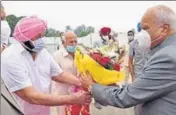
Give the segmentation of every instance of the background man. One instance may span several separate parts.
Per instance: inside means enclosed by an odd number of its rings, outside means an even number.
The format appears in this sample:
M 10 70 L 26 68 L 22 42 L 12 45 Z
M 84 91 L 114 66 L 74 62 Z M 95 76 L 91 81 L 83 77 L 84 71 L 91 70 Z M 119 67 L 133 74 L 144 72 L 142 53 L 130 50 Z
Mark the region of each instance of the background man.
M 63 70 L 71 73 L 76 76 L 78 76 L 77 70 L 75 65 L 74 62 L 74 56 L 75 48 L 77 44 L 77 37 L 75 33 L 71 31 L 67 31 L 64 35 L 63 33 L 62 39 L 63 47 L 59 48 L 61 49 L 59 50 L 54 53 L 54 58 L 56 61 L 60 66 Z M 66 106 L 61 106 L 57 107 L 57 115 L 89 115 L 89 106 L 77 105 L 64 105 Z M 78 87 L 74 87 L 68 84 L 62 83 L 58 83 L 54 82 L 53 85 L 53 92 L 60 95 L 68 95 L 69 93 L 73 93 L 75 92 L 72 90 L 82 90 Z M 70 90 L 71 92 L 68 91 Z M 76 92 L 78 91 L 75 91 Z
M 105 45 L 108 45 L 110 39 L 112 39 L 114 42 L 114 39 L 112 35 L 112 31 L 111 28 L 108 27 L 104 27 L 100 29 L 99 34 L 100 35 L 100 39 L 96 40 L 93 44 L 93 47 L 101 47 Z
M 140 76 L 140 75 L 142 72 L 143 68 L 145 64 L 146 57 L 148 53 L 149 49 L 147 48 L 143 48 L 139 47 L 138 42 L 137 40 L 134 40 L 134 36 L 135 38 L 139 37 L 137 38 L 146 37 L 143 35 L 137 35 L 139 34 L 133 35 L 135 34 L 131 31 L 128 32 L 129 46 L 129 55 L 128 53 L 129 57 L 129 68 L 132 78 L 132 80 L 133 82 L 135 78 L 139 76 Z

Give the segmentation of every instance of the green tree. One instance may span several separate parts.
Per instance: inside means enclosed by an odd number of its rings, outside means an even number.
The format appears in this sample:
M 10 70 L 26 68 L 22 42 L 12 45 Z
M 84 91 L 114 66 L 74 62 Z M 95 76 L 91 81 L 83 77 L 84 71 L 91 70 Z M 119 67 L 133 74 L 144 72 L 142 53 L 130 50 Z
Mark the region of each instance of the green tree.
M 60 37 L 60 31 L 58 31 L 52 28 L 48 28 L 45 35 L 47 37 Z
M 85 25 L 81 25 L 77 27 L 76 28 L 74 31 L 75 33 L 78 37 L 82 37 L 86 36 L 91 33 L 94 33 L 95 29 L 94 28 L 90 26 L 86 27 Z
M 72 30 L 71 31 L 73 30 L 70 25 L 67 25 L 66 28 L 65 32 L 66 31 Z
M 14 29 L 19 20 L 20 20 L 26 16 L 15 17 L 17 16 L 14 15 L 8 15 L 6 18 L 7 21 L 11 29 L 11 36 L 10 34 L 11 38 L 13 35 Z

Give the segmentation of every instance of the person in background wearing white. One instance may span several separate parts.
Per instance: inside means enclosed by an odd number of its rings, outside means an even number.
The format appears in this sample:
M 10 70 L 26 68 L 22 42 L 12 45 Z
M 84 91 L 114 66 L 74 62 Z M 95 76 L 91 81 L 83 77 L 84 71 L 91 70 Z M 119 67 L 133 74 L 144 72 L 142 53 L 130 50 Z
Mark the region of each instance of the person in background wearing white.
M 4 7 L 3 7 L 1 3 L 1 52 L 6 48 L 8 44 L 8 40 L 10 36 L 11 32 L 11 30 L 7 21 L 6 20 L 6 15 Z
M 72 95 L 60 95 L 50 94 L 50 87 L 52 79 L 53 81 L 67 83 L 72 85 L 81 86 L 80 80 L 73 75 L 69 73 L 63 71 L 59 66 L 54 60 L 47 50 L 44 48 L 45 46 L 43 38 L 47 29 L 47 25 L 45 21 L 36 17 L 27 17 L 20 20 L 17 24 L 14 30 L 13 37 L 20 43 L 16 44 L 13 44 L 2 52 L 1 59 L 1 66 L 4 68 L 1 68 L 1 75 L 9 90 L 16 98 L 19 104 L 21 109 L 25 115 L 50 115 L 50 106 L 57 106 L 71 104 L 84 104 L 88 105 L 91 101 L 91 97 L 89 93 L 85 92 L 79 92 Z

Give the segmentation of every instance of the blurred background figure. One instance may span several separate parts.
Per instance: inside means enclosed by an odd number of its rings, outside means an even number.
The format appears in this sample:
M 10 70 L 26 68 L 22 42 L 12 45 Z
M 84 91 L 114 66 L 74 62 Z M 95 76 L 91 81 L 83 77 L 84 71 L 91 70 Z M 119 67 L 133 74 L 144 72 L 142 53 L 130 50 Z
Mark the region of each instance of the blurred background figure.
M 137 77 L 135 76 L 140 76 L 141 72 L 142 74 L 143 66 L 144 68 L 146 58 L 149 51 L 149 49 L 145 48 L 139 47 L 138 40 L 136 40 L 144 37 L 146 37 L 146 36 L 140 33 L 141 29 L 140 22 L 138 25 L 138 31 L 139 33 L 135 35 L 134 34 L 134 33 L 129 31 L 128 33 L 129 39 L 129 69 L 132 77 L 132 81 Z
M 129 70 L 129 45 L 134 39 L 135 34 L 134 31 L 131 30 L 127 32 L 128 42 L 129 43 L 125 45 L 126 52 L 127 52 L 124 59 L 124 67 L 125 77 L 124 84 L 128 84 L 129 82 L 130 73 Z
M 1 51 L 5 49 L 6 46 L 7 48 L 9 38 L 11 33 L 11 30 L 9 25 L 7 21 L 6 20 L 6 15 L 5 10 L 2 4 L 1 5 Z
M 107 27 L 104 27 L 100 29 L 99 34 L 100 35 L 100 39 L 98 39 L 93 43 L 93 47 L 101 47 L 108 44 L 110 39 L 113 39 L 111 33 L 112 32 L 111 28 Z

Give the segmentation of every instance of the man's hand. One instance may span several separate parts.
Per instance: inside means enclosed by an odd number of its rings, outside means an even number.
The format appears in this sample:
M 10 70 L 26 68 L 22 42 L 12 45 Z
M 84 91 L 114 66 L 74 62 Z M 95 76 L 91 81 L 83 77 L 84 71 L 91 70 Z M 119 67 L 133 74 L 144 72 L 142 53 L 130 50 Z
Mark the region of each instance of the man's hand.
M 3 45 L 1 47 L 1 54 L 3 51 L 6 47 L 7 46 Z
M 81 75 L 80 80 L 81 82 L 83 87 L 87 88 L 92 85 L 94 84 L 94 79 L 93 81 L 91 74 L 90 76 L 89 72 L 86 72 L 86 76 L 83 76 L 83 74 L 81 74 L 82 76 Z
M 87 105 L 89 105 L 91 103 L 92 99 L 91 100 L 92 97 L 90 93 L 88 92 L 87 92 L 81 91 L 83 92 L 78 92 L 72 95 L 73 99 L 72 97 L 71 103 L 74 104 Z
M 135 78 L 134 76 L 136 75 L 131 75 L 132 79 L 132 82 L 134 82 Z

